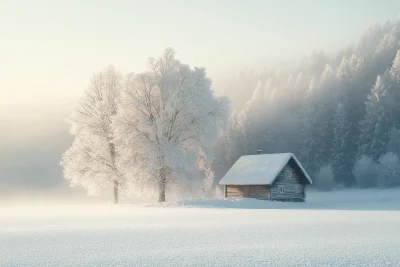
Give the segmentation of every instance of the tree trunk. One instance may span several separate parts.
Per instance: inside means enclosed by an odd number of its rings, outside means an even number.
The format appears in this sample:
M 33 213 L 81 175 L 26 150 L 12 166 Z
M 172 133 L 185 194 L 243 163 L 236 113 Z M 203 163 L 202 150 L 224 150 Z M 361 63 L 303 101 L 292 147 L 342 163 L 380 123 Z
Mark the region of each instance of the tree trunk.
M 114 144 L 113 144 L 110 139 L 109 144 L 109 146 L 111 158 L 112 160 L 112 164 L 116 173 L 118 173 L 115 162 L 115 157 L 116 155 L 115 148 Z M 117 198 L 119 197 L 118 195 L 119 191 L 118 193 L 119 187 L 118 189 L 119 183 L 117 179 L 114 179 L 113 183 L 114 185 L 114 203 L 117 204 L 118 204 L 119 199 Z
M 161 168 L 160 173 L 159 190 L 159 195 L 158 202 L 165 202 L 165 196 L 166 178 L 166 172 L 165 168 Z
M 114 180 L 114 203 L 117 204 L 118 204 L 118 181 L 116 180 Z
M 165 202 L 165 185 L 164 188 L 163 187 L 162 189 L 160 185 L 159 194 L 158 202 Z

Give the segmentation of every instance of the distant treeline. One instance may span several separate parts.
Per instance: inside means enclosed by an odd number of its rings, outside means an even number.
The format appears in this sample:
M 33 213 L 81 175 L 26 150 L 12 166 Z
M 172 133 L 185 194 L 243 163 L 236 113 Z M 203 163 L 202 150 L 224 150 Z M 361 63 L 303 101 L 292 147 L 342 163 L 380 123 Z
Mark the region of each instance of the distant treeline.
M 342 51 L 334 58 L 329 58 L 322 53 L 313 53 L 310 58 L 291 71 L 280 71 L 275 69 L 265 72 L 243 71 L 234 77 L 226 93 L 231 100 L 233 107 L 227 133 L 219 139 L 215 147 L 215 157 L 213 167 L 217 182 L 241 155 L 254 153 L 259 148 L 265 153 L 292 152 L 297 155 L 308 172 L 315 178 L 322 168 L 330 168 L 336 183 L 346 186 L 357 185 L 363 187 L 377 186 L 386 187 L 400 185 L 399 175 L 400 131 L 400 21 L 372 25 L 366 29 L 356 46 Z

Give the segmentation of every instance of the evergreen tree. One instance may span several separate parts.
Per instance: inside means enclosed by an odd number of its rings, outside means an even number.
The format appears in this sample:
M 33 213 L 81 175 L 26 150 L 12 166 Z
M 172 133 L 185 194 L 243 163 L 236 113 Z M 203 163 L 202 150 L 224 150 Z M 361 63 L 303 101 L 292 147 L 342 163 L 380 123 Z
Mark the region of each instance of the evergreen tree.
M 335 177 L 335 182 L 349 185 L 354 182 L 354 178 L 352 174 L 352 168 L 353 164 L 349 150 L 349 143 L 351 140 L 349 139 L 350 129 L 350 125 L 346 117 L 345 109 L 343 104 L 339 103 L 336 110 L 334 120 L 334 137 L 331 163 Z
M 389 140 L 387 146 L 387 152 L 391 152 L 396 154 L 400 156 L 400 129 L 396 128 L 392 128 L 389 133 Z
M 386 84 L 388 93 L 388 111 L 390 114 L 390 119 L 394 127 L 400 128 L 400 49 L 396 56 L 390 69 L 387 74 Z
M 359 139 L 359 155 L 371 155 L 374 160 L 378 160 L 381 155 L 385 153 L 387 143 L 388 139 L 389 123 L 385 109 L 385 100 L 386 92 L 384 84 L 380 75 L 378 75 L 375 85 L 373 87 L 366 103 L 366 113 L 364 119 L 360 123 L 360 129 L 361 133 Z
M 318 119 L 319 111 L 313 106 L 311 105 L 305 108 L 305 112 L 302 117 L 301 127 L 300 130 L 301 142 L 300 157 L 307 171 L 313 174 L 322 166 L 325 160 L 324 154 L 325 148 L 324 138 L 324 134 L 321 128 L 318 124 Z
M 397 82 L 400 82 L 400 50 L 398 50 L 395 59 L 394 58 L 392 66 L 390 70 L 390 75 L 393 80 Z

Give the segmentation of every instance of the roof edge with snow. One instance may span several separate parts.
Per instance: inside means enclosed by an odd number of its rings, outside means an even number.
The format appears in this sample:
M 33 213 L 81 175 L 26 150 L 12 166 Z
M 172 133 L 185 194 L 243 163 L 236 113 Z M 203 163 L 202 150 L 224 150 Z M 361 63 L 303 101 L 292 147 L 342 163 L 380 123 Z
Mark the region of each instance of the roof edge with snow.
M 313 184 L 311 179 L 299 161 L 293 153 L 279 153 L 277 154 L 269 154 L 249 155 L 240 157 L 225 175 L 218 184 L 223 185 L 271 185 L 275 180 L 283 169 L 288 163 L 292 158 L 309 183 L 309 184 Z M 266 162 L 272 159 L 273 164 L 268 166 L 264 166 L 268 164 L 263 162 L 257 159 L 262 159 Z M 246 170 L 246 165 L 253 165 L 254 165 L 250 171 Z M 260 169 L 255 168 L 253 167 L 257 167 Z
M 291 154 L 291 159 L 292 157 L 302 172 L 309 182 L 309 184 L 312 184 L 312 181 L 308 174 L 303 167 L 299 161 L 295 156 L 293 153 L 289 153 Z M 285 165 L 288 163 L 287 161 Z

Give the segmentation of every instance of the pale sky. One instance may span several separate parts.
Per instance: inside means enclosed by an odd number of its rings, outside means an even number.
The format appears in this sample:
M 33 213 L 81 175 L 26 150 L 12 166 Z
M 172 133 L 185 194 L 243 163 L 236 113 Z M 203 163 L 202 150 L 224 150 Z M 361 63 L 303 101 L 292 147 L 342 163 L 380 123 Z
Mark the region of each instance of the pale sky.
M 210 76 L 216 76 L 225 69 L 271 62 L 295 58 L 314 49 L 329 52 L 351 44 L 368 24 L 397 18 L 400 13 L 400 1 L 382 1 L 354 0 L 350 1 L 296 0 L 225 1 L 211 0 L 191 1 L 185 0 L 113 1 L 71 0 L 67 1 L 43 0 L 0 0 L 0 65 L 2 98 L 0 103 L 12 109 L 21 104 L 29 106 L 50 101 L 62 102 L 80 95 L 92 73 L 100 70 L 108 64 L 112 64 L 122 71 L 140 71 L 144 68 L 148 57 L 158 55 L 168 46 L 173 47 L 178 53 L 178 58 L 185 63 L 203 66 L 209 69 Z
M 400 1 L 392 0 L 350 0 L 334 1 L 312 0 L 255 0 L 243 1 L 203 0 L 199 1 L 181 0 L 116 1 L 74 0 L 63 1 L 49 0 L 0 0 L 0 44 L 1 110 L 40 105 L 44 108 L 53 104 L 69 103 L 77 98 L 86 86 L 91 75 L 109 64 L 124 72 L 132 71 L 136 72 L 145 69 L 147 57 L 160 55 L 165 47 L 173 47 L 178 53 L 178 57 L 182 62 L 207 68 L 211 78 L 218 79 L 218 75 L 228 69 L 261 64 L 272 65 L 277 61 L 294 59 L 315 49 L 330 53 L 351 44 L 358 38 L 364 28 L 374 22 L 383 22 L 390 19 L 398 19 L 400 12 Z
M 237 0 L 147 0 L 143 1 L 125 0 L 104 1 L 98 0 L 0 0 L 0 151 L 11 144 L 18 144 L 20 148 L 40 139 L 52 140 L 60 135 L 67 135 L 67 126 L 64 119 L 70 109 L 86 87 L 92 74 L 112 63 L 121 72 L 139 72 L 145 69 L 148 57 L 160 55 L 166 47 L 172 47 L 178 52 L 177 56 L 183 63 L 206 67 L 211 78 L 217 81 L 223 73 L 245 67 L 271 66 L 284 62 L 294 61 L 314 50 L 331 54 L 356 42 L 363 30 L 372 23 L 400 19 L 400 0 L 394 0 Z

